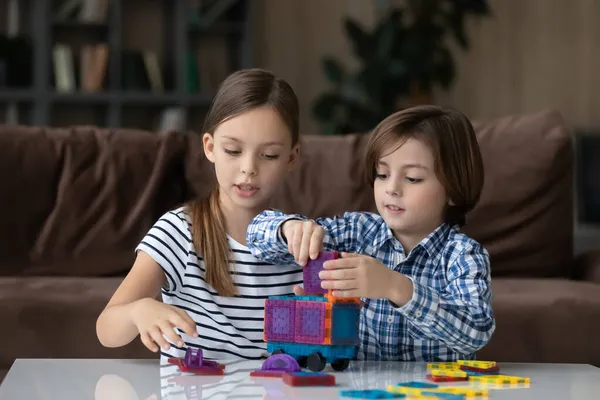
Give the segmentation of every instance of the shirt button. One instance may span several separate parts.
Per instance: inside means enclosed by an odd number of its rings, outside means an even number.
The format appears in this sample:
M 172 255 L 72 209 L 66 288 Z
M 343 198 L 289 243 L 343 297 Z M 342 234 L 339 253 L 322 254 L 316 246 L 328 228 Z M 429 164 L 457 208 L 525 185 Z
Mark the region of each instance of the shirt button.
M 393 316 L 389 316 L 387 319 L 388 324 L 389 323 L 393 323 L 394 322 L 394 318 Z
M 415 314 L 416 317 L 420 317 L 422 316 L 422 312 L 420 311 L 416 311 Z

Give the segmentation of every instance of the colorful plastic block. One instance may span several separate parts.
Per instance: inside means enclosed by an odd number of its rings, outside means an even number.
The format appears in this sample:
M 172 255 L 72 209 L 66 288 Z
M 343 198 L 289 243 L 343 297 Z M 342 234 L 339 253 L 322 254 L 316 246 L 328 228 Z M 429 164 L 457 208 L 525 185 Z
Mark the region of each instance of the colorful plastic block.
M 202 350 L 203 349 L 187 347 L 184 358 L 169 358 L 168 363 L 178 366 L 181 372 L 188 372 L 205 375 L 223 375 L 225 366 L 215 361 L 204 360 Z
M 450 370 L 438 369 L 434 369 L 430 371 L 431 376 L 444 377 L 468 378 L 467 377 L 467 372 L 460 370 Z
M 469 373 L 486 374 L 497 374 L 500 372 L 500 368 L 497 364 L 496 366 L 489 368 L 486 369 L 482 368 L 477 368 L 465 366 L 460 366 L 460 369 Z
M 207 366 L 197 367 L 189 367 L 185 365 L 185 361 L 182 359 L 174 359 L 169 359 L 169 363 L 173 364 L 178 366 L 181 372 L 192 373 L 202 375 L 224 375 L 224 366 L 218 363 L 218 367 Z
M 255 377 L 273 377 L 280 378 L 287 372 L 283 370 L 266 370 L 258 369 L 260 370 L 255 370 L 251 372 L 250 371 L 250 376 Z
M 323 344 L 330 340 L 326 333 L 327 321 L 326 314 L 328 306 L 331 307 L 328 303 L 304 301 L 297 301 L 295 315 L 295 335 L 294 342 L 300 343 L 319 344 Z M 331 322 L 329 319 L 329 328 Z
M 350 303 L 333 303 L 331 310 L 331 344 L 336 344 L 355 345 L 359 343 L 359 333 L 360 307 L 358 304 Z
M 291 386 L 335 386 L 335 376 L 328 374 L 317 372 L 295 372 L 293 373 L 287 373 L 283 375 L 283 381 L 287 384 Z
M 267 299 L 265 302 L 265 312 L 264 337 L 266 341 L 294 341 L 295 337 L 296 307 L 297 302 L 292 299 L 285 300 L 281 299 Z
M 493 361 L 488 361 L 466 360 L 458 360 L 457 363 L 459 366 L 463 366 L 477 368 L 485 369 L 495 367 L 497 362 Z
M 433 382 L 459 382 L 466 381 L 468 380 L 468 376 L 460 377 L 450 376 L 438 375 L 438 376 L 430 374 L 426 374 L 426 379 Z
M 438 387 L 438 385 L 434 384 L 427 383 L 425 382 L 412 381 L 410 382 L 403 383 L 399 383 L 395 386 L 399 387 L 403 387 L 419 389 L 434 389 Z
M 262 370 L 276 371 L 293 372 L 297 372 L 302 371 L 296 359 L 291 356 L 287 354 L 276 354 L 271 356 L 266 359 L 262 366 Z
M 423 391 L 421 394 L 422 398 L 429 398 L 443 400 L 464 400 L 465 397 L 461 395 L 448 393 L 432 392 Z
M 321 280 L 319 277 L 319 273 L 324 269 L 322 264 L 326 261 L 338 258 L 338 252 L 321 252 L 316 260 L 309 260 L 303 268 L 304 291 L 308 294 L 323 294 L 327 293 L 327 290 L 321 287 Z
M 338 360 L 353 359 L 356 355 L 357 346 L 335 345 L 316 345 L 296 343 L 274 342 L 267 342 L 267 351 L 271 353 L 278 350 L 290 355 L 297 359 L 308 356 L 315 353 L 319 353 L 324 359 L 326 363 L 332 363 Z
M 446 370 L 453 370 L 460 369 L 460 367 L 457 363 L 453 362 L 442 362 L 438 363 L 428 363 L 427 365 L 427 369 L 430 370 L 437 369 L 437 370 L 441 369 Z
M 403 394 L 389 392 L 384 390 L 374 389 L 370 390 L 344 390 L 340 392 L 340 396 L 345 397 L 353 398 L 376 399 L 383 399 L 396 398 L 407 397 Z
M 514 376 L 498 375 L 489 375 L 487 376 L 473 376 L 469 377 L 469 381 L 473 382 L 482 383 L 497 384 L 501 385 L 506 384 L 530 384 L 530 378 Z

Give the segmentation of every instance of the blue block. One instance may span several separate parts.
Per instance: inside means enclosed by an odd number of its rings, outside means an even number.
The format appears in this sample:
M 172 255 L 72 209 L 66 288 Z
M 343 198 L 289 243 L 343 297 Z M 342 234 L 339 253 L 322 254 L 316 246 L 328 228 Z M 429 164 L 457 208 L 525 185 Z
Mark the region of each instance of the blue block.
M 269 296 L 268 299 L 271 300 L 295 300 L 298 298 L 294 295 L 276 295 L 274 296 Z
M 343 397 L 359 398 L 374 399 L 402 398 L 406 398 L 405 394 L 387 392 L 386 390 L 373 389 L 371 390 L 344 390 L 339 393 Z
M 339 359 L 354 359 L 356 352 L 356 346 L 334 345 L 317 345 L 292 343 L 274 342 L 267 342 L 267 350 L 270 354 L 276 350 L 281 350 L 285 353 L 297 359 L 300 357 L 306 357 L 313 353 L 321 353 L 327 364 Z
M 327 298 L 323 296 L 295 296 L 295 299 L 299 301 L 308 301 L 323 302 L 327 302 Z
M 400 383 L 399 383 L 395 386 L 421 389 L 429 389 L 438 388 L 437 384 L 428 383 L 424 382 L 410 381 L 412 382 Z
M 288 375 L 305 377 L 309 377 L 314 376 L 314 377 L 323 376 L 328 376 L 330 375 L 325 373 L 319 372 L 311 372 L 301 371 L 299 372 L 289 372 Z
M 337 345 L 355 345 L 359 343 L 359 333 L 360 309 L 359 305 L 351 303 L 335 303 L 332 307 L 331 343 Z
M 421 391 L 421 395 L 424 396 L 434 396 L 438 398 L 438 399 L 453 400 L 464 400 L 465 396 L 457 394 L 438 392 L 433 392 Z

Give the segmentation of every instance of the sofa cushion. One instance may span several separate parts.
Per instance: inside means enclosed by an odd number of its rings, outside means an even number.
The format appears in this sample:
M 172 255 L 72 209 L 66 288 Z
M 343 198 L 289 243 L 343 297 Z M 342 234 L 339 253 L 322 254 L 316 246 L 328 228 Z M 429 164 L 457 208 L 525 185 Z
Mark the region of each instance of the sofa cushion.
M 3 327 L 0 331 L 0 343 L 9 344 L 2 347 L 0 354 L 0 368 L 9 369 L 16 358 L 159 358 L 156 354 L 148 351 L 137 338 L 129 345 L 114 349 L 104 348 L 98 341 L 95 328 L 97 318 L 120 283 L 122 278 L 13 277 L 0 279 L 0 318 Z
M 529 115 L 504 117 L 487 122 L 474 122 L 484 161 L 485 175 L 485 184 L 479 204 L 468 216 L 464 232 L 481 242 L 489 250 L 492 260 L 492 272 L 495 277 L 502 276 L 546 277 L 565 276 L 573 258 L 573 202 L 572 198 L 573 172 L 572 138 L 558 112 L 547 111 Z
M 497 278 L 492 281 L 493 305 L 497 326 L 496 330 L 489 344 L 478 354 L 478 358 L 509 362 L 540 362 L 589 363 L 600 367 L 600 348 L 597 344 L 597 333 L 600 328 L 600 285 L 594 283 L 571 281 L 561 279 Z
M 0 130 L 0 191 L 0 209 L 4 211 L 0 228 L 0 275 L 42 275 L 107 276 L 125 273 L 129 269 L 133 260 L 135 246 L 161 214 L 195 195 L 203 196 L 212 185 L 212 171 L 198 144 L 201 140 L 197 135 L 172 132 L 162 134 L 133 130 L 114 131 L 85 127 L 67 129 L 3 126 Z M 188 187 L 186 179 L 193 179 L 196 184 Z

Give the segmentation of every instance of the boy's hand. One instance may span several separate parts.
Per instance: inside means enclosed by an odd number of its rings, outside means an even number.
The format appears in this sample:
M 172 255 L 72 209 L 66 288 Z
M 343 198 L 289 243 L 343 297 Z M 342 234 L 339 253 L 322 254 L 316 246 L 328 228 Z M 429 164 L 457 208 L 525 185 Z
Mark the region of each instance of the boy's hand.
M 182 348 L 184 344 L 182 339 L 173 328 L 178 328 L 190 336 L 197 337 L 196 324 L 192 319 L 185 311 L 171 305 L 165 304 L 153 299 L 146 298 L 138 301 L 133 305 L 131 312 L 131 318 L 133 323 L 138 329 L 142 343 L 150 350 L 154 352 L 159 351 L 159 346 L 164 350 L 168 350 L 170 346 L 169 342 L 163 337 L 166 336 L 173 343 Z
M 326 261 L 323 265 L 326 270 L 320 272 L 319 278 L 323 279 L 322 287 L 326 289 L 333 289 L 333 296 L 344 298 L 353 297 L 376 298 L 385 298 L 400 306 L 404 305 L 412 298 L 413 288 L 412 282 L 405 276 L 390 269 L 372 257 L 349 253 L 342 253 L 342 258 Z
M 317 258 L 321 249 L 324 236 L 324 229 L 313 221 L 287 220 L 281 227 L 281 232 L 287 241 L 289 253 L 293 255 L 295 260 L 300 266 L 305 266 L 309 258 L 313 260 Z

